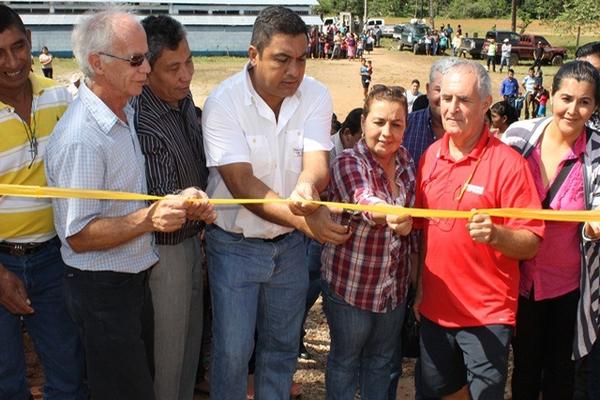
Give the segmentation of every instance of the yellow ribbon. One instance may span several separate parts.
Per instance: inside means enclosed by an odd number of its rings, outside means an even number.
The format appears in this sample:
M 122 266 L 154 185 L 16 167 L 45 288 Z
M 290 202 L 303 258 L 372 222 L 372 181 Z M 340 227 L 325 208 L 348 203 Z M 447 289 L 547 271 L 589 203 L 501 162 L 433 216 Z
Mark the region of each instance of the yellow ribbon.
M 306 202 L 336 208 L 357 211 L 365 211 L 396 215 L 409 215 L 413 217 L 434 218 L 469 218 L 476 213 L 484 213 L 494 217 L 543 220 L 548 221 L 587 222 L 600 221 L 600 210 L 586 211 L 562 211 L 535 209 L 505 208 L 483 209 L 469 211 L 409 208 L 384 204 L 368 205 L 315 201 Z M 35 186 L 0 184 L 0 195 L 7 196 L 42 198 L 71 198 L 105 200 L 125 200 L 152 201 L 165 199 L 164 197 L 143 194 L 97 190 L 86 190 Z M 288 203 L 292 200 L 284 199 L 208 199 L 212 205 L 234 205 L 276 203 Z

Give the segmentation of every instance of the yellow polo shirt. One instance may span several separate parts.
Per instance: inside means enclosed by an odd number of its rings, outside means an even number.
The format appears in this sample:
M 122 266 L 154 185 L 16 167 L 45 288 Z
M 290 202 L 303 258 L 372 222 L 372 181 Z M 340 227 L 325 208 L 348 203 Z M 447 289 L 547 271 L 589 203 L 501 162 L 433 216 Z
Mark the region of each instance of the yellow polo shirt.
M 32 85 L 33 99 L 30 121 L 23 121 L 12 106 L 0 102 L 0 183 L 45 186 L 46 180 L 43 161 L 48 140 L 57 122 L 65 111 L 72 98 L 65 87 L 54 81 L 32 73 L 29 77 Z M 45 242 L 56 235 L 53 223 L 52 204 L 50 199 L 23 198 L 4 196 L 0 198 L 0 241 L 21 242 Z M 31 141 L 33 135 L 37 141 L 37 156 L 33 157 Z

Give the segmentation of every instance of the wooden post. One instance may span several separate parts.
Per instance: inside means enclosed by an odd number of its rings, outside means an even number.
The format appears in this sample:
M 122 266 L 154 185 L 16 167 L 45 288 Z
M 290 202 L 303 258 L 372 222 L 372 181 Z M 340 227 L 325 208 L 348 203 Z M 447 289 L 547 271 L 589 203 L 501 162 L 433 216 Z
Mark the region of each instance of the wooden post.
M 514 32 L 516 32 L 516 28 L 517 10 L 517 0 L 512 0 L 511 9 L 511 30 Z
M 580 36 L 581 28 L 579 25 L 577 29 L 576 47 L 577 48 L 579 48 L 580 42 Z

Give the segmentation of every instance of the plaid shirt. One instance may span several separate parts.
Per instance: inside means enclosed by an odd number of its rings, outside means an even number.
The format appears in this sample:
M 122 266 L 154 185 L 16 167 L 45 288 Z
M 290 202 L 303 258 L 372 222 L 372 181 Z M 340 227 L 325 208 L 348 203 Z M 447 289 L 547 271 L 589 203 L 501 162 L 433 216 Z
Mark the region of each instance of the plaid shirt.
M 431 123 L 431 116 L 429 107 L 408 114 L 408 124 L 404 134 L 403 143 L 404 148 L 407 150 L 414 161 L 415 165 L 418 165 L 421 156 L 432 143 L 436 141 L 435 133 L 433 131 Z
M 349 226 L 354 235 L 342 245 L 325 244 L 322 254 L 322 278 L 328 283 L 331 290 L 350 304 L 360 309 L 381 313 L 395 308 L 404 301 L 410 272 L 410 251 L 416 252 L 415 243 L 410 243 L 409 237 L 404 237 L 394 234 L 386 224 L 374 223 L 372 214 L 367 212 L 352 214 L 346 213 L 333 215 L 334 221 Z M 415 199 L 415 171 L 413 162 L 407 151 L 402 147 L 397 151 L 394 181 L 398 188 L 398 196 L 394 197 L 389 187 L 389 181 L 383 169 L 373 157 L 366 145 L 362 138 L 353 149 L 346 150 L 334 160 L 331 173 L 332 179 L 329 189 L 329 201 L 363 204 L 373 204 L 384 203 L 412 207 Z

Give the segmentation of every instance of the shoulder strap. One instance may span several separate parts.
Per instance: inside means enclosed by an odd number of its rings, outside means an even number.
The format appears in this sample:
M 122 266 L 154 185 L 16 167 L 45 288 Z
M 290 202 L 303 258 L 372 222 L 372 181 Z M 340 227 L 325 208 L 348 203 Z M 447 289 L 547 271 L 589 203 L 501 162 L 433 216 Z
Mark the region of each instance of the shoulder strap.
M 571 170 L 575 164 L 578 160 L 577 158 L 575 159 L 570 159 L 565 162 L 559 173 L 549 189 L 546 196 L 542 202 L 542 209 L 550 209 L 550 204 L 558 192 L 563 183 Z

